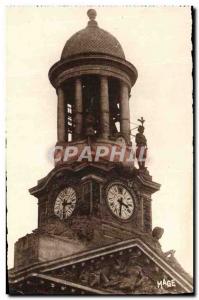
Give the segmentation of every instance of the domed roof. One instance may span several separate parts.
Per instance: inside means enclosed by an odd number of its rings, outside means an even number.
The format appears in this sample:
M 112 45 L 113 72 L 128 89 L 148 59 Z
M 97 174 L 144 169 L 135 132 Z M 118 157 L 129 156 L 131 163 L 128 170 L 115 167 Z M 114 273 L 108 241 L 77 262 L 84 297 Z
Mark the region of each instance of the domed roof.
M 95 20 L 96 14 L 96 10 L 90 9 L 87 13 L 90 20 L 87 27 L 84 29 L 79 31 L 72 36 L 66 43 L 62 52 L 61 59 L 65 59 L 71 56 L 79 54 L 92 53 L 99 53 L 103 54 L 112 55 L 120 58 L 125 59 L 124 52 L 120 44 L 116 38 L 112 35 L 106 31 L 98 27 L 97 23 Z

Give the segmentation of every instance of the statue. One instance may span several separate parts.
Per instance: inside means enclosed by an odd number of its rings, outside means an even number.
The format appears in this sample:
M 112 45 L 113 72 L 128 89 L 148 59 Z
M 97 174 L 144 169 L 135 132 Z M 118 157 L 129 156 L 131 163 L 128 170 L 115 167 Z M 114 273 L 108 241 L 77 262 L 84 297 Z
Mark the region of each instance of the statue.
M 160 227 L 155 227 L 152 232 L 152 237 L 153 235 L 154 240 L 159 241 L 160 238 L 161 240 L 161 238 L 164 233 L 164 229 Z
M 143 134 L 145 129 L 143 125 L 145 121 L 143 118 L 137 120 L 142 123 L 139 125 L 138 130 L 138 132 L 135 137 L 136 145 L 137 146 L 136 151 L 136 158 L 138 162 L 139 168 L 140 169 L 145 169 L 145 163 L 147 155 L 147 141 L 145 135 Z
M 161 249 L 161 245 L 160 245 L 159 241 L 161 238 L 164 232 L 164 229 L 160 227 L 155 227 L 152 232 L 152 236 L 154 240 L 156 243 L 157 248 L 160 249 Z M 163 253 L 164 255 L 167 260 L 171 260 L 174 259 L 174 255 L 176 251 L 173 249 Z

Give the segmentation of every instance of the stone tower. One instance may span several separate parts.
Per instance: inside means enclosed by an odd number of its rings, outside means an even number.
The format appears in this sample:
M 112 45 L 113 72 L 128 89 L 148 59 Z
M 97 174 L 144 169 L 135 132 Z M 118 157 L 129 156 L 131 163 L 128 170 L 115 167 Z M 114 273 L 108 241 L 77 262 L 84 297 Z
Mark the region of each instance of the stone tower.
M 179 265 L 174 257 L 174 252 L 163 253 L 159 241 L 164 231 L 158 227 L 152 230 L 152 212 L 151 208 L 152 194 L 160 189 L 160 185 L 153 181 L 144 163 L 139 163 L 138 169 L 131 158 L 132 150 L 129 104 L 130 92 L 137 79 L 137 69 L 125 59 L 124 51 L 116 38 L 99 27 L 96 21 L 96 11 L 91 9 L 87 12 L 89 20 L 86 28 L 76 33 L 66 42 L 59 61 L 50 68 L 49 79 L 57 93 L 57 139 L 54 156 L 55 165 L 52 171 L 34 187 L 29 192 L 38 199 L 38 228 L 31 233 L 21 238 L 16 242 L 14 268 L 9 271 L 10 294 L 95 294 L 180 293 L 192 292 L 191 279 Z M 141 146 L 146 150 L 146 139 L 144 135 L 143 118 L 136 137 L 137 150 L 136 158 Z M 164 279 L 164 284 L 159 282 Z

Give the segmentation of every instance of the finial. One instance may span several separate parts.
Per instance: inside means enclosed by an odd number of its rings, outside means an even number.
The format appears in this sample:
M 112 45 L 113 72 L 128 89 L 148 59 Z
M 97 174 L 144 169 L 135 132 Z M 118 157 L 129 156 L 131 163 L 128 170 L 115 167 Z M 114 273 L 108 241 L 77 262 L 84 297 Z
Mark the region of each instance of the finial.
M 97 14 L 96 10 L 94 9 L 89 9 L 87 12 L 87 17 L 88 15 L 89 19 L 88 25 L 91 26 L 96 26 L 97 24 L 97 22 L 95 21 Z
M 142 127 L 145 121 L 142 116 L 140 119 L 137 120 L 141 123 Z
M 96 10 L 92 9 L 89 9 L 87 12 L 87 16 L 88 16 L 90 20 L 95 20 L 96 16 L 97 16 L 97 14 Z

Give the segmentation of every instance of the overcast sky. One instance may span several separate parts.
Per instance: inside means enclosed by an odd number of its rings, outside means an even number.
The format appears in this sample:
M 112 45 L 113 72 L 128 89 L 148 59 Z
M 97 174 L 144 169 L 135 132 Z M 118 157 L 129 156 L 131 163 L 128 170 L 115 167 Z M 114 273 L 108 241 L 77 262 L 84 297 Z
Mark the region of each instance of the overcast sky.
M 160 226 L 164 228 L 165 232 L 161 240 L 163 250 L 175 249 L 177 259 L 188 272 L 192 273 L 192 176 L 192 80 L 191 73 L 192 69 L 191 52 L 191 11 L 189 7 L 130 7 L 109 8 L 97 7 L 97 19 L 99 26 L 113 34 L 120 42 L 126 55 L 126 59 L 135 65 L 138 71 L 138 79 L 131 92 L 130 106 L 131 110 L 131 121 L 136 123 L 138 118 L 142 115 L 146 120 L 145 125 L 149 151 L 149 159 L 148 168 L 154 180 L 162 185 L 160 191 L 153 195 L 153 227 Z M 7 202 L 8 210 L 8 259 L 9 267 L 13 266 L 14 250 L 14 242 L 37 227 L 37 199 L 29 195 L 28 189 L 36 185 L 37 180 L 47 175 L 54 165 L 47 158 L 48 149 L 56 143 L 56 116 L 57 100 L 55 91 L 48 79 L 48 69 L 59 59 L 66 40 L 73 34 L 86 26 L 88 19 L 86 13 L 89 7 L 50 7 L 36 8 L 20 7 L 7 9 L 7 133 L 8 147 L 7 154 L 8 188 Z

